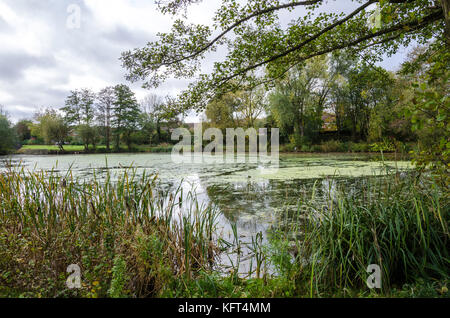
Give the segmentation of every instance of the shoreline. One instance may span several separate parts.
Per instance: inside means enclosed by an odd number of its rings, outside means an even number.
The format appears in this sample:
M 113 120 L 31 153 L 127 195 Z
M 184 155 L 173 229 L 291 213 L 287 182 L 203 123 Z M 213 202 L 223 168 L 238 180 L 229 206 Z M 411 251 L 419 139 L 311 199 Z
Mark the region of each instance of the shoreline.
M 99 150 L 95 151 L 75 151 L 67 150 L 62 152 L 58 150 L 46 149 L 21 149 L 8 155 L 42 156 L 55 155 L 67 156 L 65 155 L 82 155 L 105 154 L 152 154 L 171 153 L 172 148 L 162 149 L 159 147 L 155 147 L 148 150 L 138 150 L 130 151 L 126 150 L 117 152 L 118 151 L 103 151 Z M 392 157 L 397 155 L 399 156 L 398 160 L 411 160 L 410 154 L 389 151 L 387 152 L 366 152 L 368 151 L 360 152 L 353 151 L 343 152 L 335 152 L 337 151 L 323 152 L 319 151 L 315 152 L 307 151 L 309 152 L 293 151 L 280 151 L 279 155 L 348 155 L 352 154 L 373 156 L 380 155 Z

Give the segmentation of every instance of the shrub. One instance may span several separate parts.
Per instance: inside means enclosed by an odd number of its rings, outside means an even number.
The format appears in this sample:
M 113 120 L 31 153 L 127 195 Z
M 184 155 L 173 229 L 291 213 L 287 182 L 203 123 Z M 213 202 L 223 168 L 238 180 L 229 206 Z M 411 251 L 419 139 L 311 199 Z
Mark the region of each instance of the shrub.
M 323 142 L 320 146 L 321 151 L 324 152 L 341 152 L 343 147 L 341 142 L 337 140 L 331 140 L 329 141 Z
M 119 255 L 114 258 L 114 264 L 112 268 L 112 277 L 110 287 L 108 291 L 108 295 L 112 298 L 122 298 L 126 293 L 125 289 L 125 284 L 128 280 L 127 275 L 127 268 L 126 263 L 122 256 Z
M 349 142 L 349 148 L 351 152 L 367 152 L 370 150 L 370 146 L 368 144 L 364 143 L 359 143 Z
M 386 139 L 381 142 L 378 142 L 370 144 L 370 151 L 375 152 L 392 152 L 396 151 L 396 146 L 394 142 Z
M 311 151 L 311 149 L 307 144 L 303 144 L 300 149 L 301 152 L 307 152 Z

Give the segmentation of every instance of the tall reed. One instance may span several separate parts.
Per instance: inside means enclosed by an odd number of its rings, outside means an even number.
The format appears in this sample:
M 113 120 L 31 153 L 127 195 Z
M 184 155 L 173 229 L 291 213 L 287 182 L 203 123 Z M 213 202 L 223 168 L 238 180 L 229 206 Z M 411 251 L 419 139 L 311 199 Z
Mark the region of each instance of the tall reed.
M 307 220 L 302 225 L 303 237 L 301 242 L 297 242 L 296 259 L 296 279 L 302 284 L 309 281 L 309 295 L 320 295 L 325 292 L 341 291 L 353 288 L 367 290 L 366 283 L 369 274 L 366 270 L 369 264 L 378 264 L 382 271 L 382 291 L 386 293 L 392 286 L 401 286 L 418 278 L 449 280 L 449 262 L 450 240 L 449 231 L 450 209 L 448 191 L 431 180 L 404 175 L 400 179 L 398 173 L 395 177 L 375 178 L 362 185 L 358 192 L 351 195 L 347 192 L 340 192 L 324 206 L 316 206 L 313 199 L 307 203 L 312 212 Z
M 145 173 L 138 176 L 135 169 L 127 168 L 118 176 L 113 176 L 107 171 L 105 176 L 99 176 L 94 172 L 89 181 L 75 178 L 70 170 L 63 176 L 54 171 L 29 171 L 22 167 L 17 167 L 0 174 L 0 287 L 4 293 L 34 296 L 70 296 L 93 297 L 112 295 L 139 297 L 160 295 L 177 280 L 190 280 L 201 271 L 213 267 L 218 251 L 213 236 L 216 224 L 216 210 L 209 206 L 200 206 L 192 193 L 185 194 L 180 188 L 169 194 L 157 190 L 157 176 Z M 81 266 L 82 289 L 68 290 L 65 285 L 67 275 L 66 270 L 71 263 Z

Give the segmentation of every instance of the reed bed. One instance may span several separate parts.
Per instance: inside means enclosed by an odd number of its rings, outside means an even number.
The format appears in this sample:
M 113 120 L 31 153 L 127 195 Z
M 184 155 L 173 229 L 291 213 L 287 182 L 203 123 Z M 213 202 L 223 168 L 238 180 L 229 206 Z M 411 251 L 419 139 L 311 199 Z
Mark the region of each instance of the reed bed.
M 94 173 L 89 181 L 74 178 L 71 172 L 61 175 L 53 171 L 29 171 L 19 166 L 0 174 L 0 294 L 30 297 L 147 297 L 163 295 L 175 285 L 186 284 L 201 272 L 212 268 L 219 250 L 214 241 L 214 233 L 216 225 L 216 213 L 214 208 L 200 206 L 192 193 L 183 193 L 182 188 L 168 194 L 156 190 L 157 176 L 146 174 L 137 177 L 136 170 L 129 168 L 115 178 L 107 171 L 105 176 L 99 177 Z M 81 269 L 82 286 L 79 290 L 66 288 L 67 266 L 77 264 Z
M 295 230 L 302 233 L 302 241 L 296 240 L 293 251 L 294 259 L 283 263 L 278 262 L 286 275 L 296 282 L 297 293 L 310 296 L 350 296 L 352 290 L 362 292 L 363 296 L 373 293 L 388 295 L 394 290 L 401 289 L 404 285 L 422 280 L 437 282 L 444 286 L 448 283 L 450 272 L 450 237 L 449 233 L 450 207 L 448 189 L 428 178 L 404 173 L 400 179 L 398 173 L 386 177 L 369 179 L 355 192 L 351 194 L 347 191 L 339 191 L 329 198 L 327 205 L 315 205 L 314 190 L 312 197 L 304 202 L 302 210 L 308 210 L 308 217 L 305 222 L 299 223 Z M 381 289 L 369 289 L 365 284 L 370 274 L 367 270 L 369 264 L 379 265 L 381 269 Z

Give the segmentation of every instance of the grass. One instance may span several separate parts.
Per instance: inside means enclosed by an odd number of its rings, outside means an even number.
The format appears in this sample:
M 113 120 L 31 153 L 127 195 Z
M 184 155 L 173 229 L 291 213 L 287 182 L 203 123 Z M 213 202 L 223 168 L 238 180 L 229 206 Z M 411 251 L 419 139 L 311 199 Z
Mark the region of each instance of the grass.
M 311 145 L 305 144 L 300 147 L 296 147 L 292 144 L 280 145 L 280 152 L 302 152 L 325 153 L 331 153 L 338 152 L 347 153 L 367 152 L 380 153 L 381 150 L 385 153 L 394 152 L 407 156 L 408 152 L 412 149 L 412 145 L 408 144 L 397 143 L 396 145 L 387 142 L 373 143 L 368 143 L 362 142 L 358 143 L 348 142 L 343 142 L 335 140 L 333 140 Z M 143 145 L 135 145 L 131 148 L 133 152 L 155 153 L 170 152 L 172 151 L 173 146 L 168 144 L 162 144 L 157 146 Z M 55 152 L 59 150 L 58 146 L 50 145 L 24 145 L 18 152 L 37 151 L 51 151 Z M 80 145 L 64 145 L 64 151 L 69 152 L 84 152 L 84 146 Z M 95 151 L 90 145 L 89 152 L 106 152 L 106 145 L 97 145 Z M 120 152 L 126 152 L 129 150 L 122 144 Z M 111 151 L 114 152 L 113 148 Z
M 304 209 L 310 210 L 310 218 L 298 228 L 303 232 L 303 239 L 296 242 L 295 253 L 296 257 L 285 270 L 297 281 L 310 282 L 309 286 L 303 285 L 303 292 L 309 289 L 309 294 L 314 296 L 329 295 L 342 295 L 347 290 L 364 290 L 367 277 L 367 267 L 371 264 L 380 265 L 382 273 L 382 289 L 378 292 L 388 295 L 394 290 L 407 284 L 415 284 L 422 279 L 428 282 L 441 283 L 444 288 L 449 279 L 450 247 L 449 223 L 450 217 L 450 205 L 447 189 L 432 181 L 424 178 L 406 177 L 402 180 L 397 176 L 393 177 L 373 179 L 353 194 L 340 192 L 328 201 L 328 205 L 319 207 L 311 203 L 314 199 L 306 202 Z
M 49 145 L 25 145 L 20 149 L 27 150 L 51 150 L 55 151 L 59 150 L 59 146 Z M 65 151 L 77 151 L 81 152 L 84 151 L 84 146 L 80 145 L 65 145 L 64 148 Z M 105 146 L 99 146 L 99 148 L 105 148 Z
M 211 208 L 199 206 L 195 199 L 189 202 L 182 190 L 170 195 L 157 192 L 154 188 L 156 177 L 148 174 L 138 178 L 132 170 L 126 172 L 114 183 L 109 174 L 104 181 L 95 178 L 87 183 L 73 179 L 70 172 L 65 177 L 49 172 L 28 173 L 23 169 L 13 169 L 0 176 L 0 295 L 30 297 L 145 297 L 162 295 L 166 290 L 181 282 L 186 284 L 197 276 L 199 272 L 209 269 L 213 263 L 218 250 L 212 240 L 215 223 L 215 213 Z M 68 289 L 65 284 L 67 279 L 66 268 L 73 263 L 81 267 L 83 285 L 81 289 Z M 182 204 L 187 214 L 179 212 Z
M 152 146 L 146 145 L 133 146 L 132 151 L 135 152 L 152 153 L 171 152 L 173 146 L 167 145 Z M 25 145 L 17 152 L 22 153 L 26 153 L 30 151 L 49 151 L 53 152 L 60 151 L 58 146 L 48 145 Z M 64 145 L 64 151 L 70 153 L 77 152 L 81 153 L 85 152 L 84 146 L 80 145 Z M 89 150 L 91 152 L 106 152 L 106 145 L 97 145 L 95 151 L 91 146 Z M 126 147 L 122 146 L 120 152 L 127 152 L 128 150 Z M 115 152 L 113 149 L 111 152 Z
M 115 180 L 108 173 L 103 180 L 94 174 L 91 181 L 75 180 L 69 170 L 63 177 L 52 172 L 29 172 L 20 167 L 11 169 L 0 175 L 0 296 L 9 297 L 332 297 L 448 297 L 450 241 L 448 227 L 450 208 L 447 189 L 424 177 L 391 175 L 385 178 L 370 179 L 356 192 L 330 191 L 327 203 L 315 199 L 315 195 L 300 198 L 297 214 L 289 215 L 291 227 L 282 231 L 272 230 L 268 245 L 262 244 L 262 232 L 255 236 L 247 246 L 252 255 L 250 272 L 244 276 L 238 274 L 242 243 L 234 226 L 234 242 L 227 242 L 215 236 L 217 210 L 209 206 L 201 206 L 193 193 L 185 193 L 180 189 L 170 193 L 158 191 L 156 175 L 137 176 L 132 168 Z M 382 269 L 382 289 L 369 289 L 366 285 L 368 264 L 379 264 Z M 82 274 L 82 289 L 66 288 L 67 268 L 71 264 L 79 264 Z M 230 272 L 221 272 L 217 266 L 218 256 L 228 250 L 235 250 L 234 267 Z

